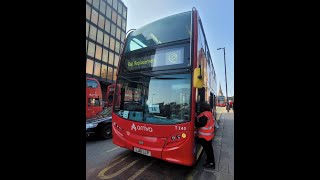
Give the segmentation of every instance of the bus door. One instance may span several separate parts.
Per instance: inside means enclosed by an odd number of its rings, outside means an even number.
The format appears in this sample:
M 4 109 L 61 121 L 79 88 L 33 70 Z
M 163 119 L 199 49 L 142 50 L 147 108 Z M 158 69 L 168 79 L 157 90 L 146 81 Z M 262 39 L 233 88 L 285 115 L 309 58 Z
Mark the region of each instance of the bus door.
M 200 102 L 204 102 L 205 100 L 205 89 L 204 87 L 202 88 L 196 89 L 198 90 L 197 101 L 196 111 L 197 111 L 196 113 L 197 117 L 200 113 Z M 195 151 L 196 159 L 197 161 L 199 157 L 202 152 L 203 148 L 198 141 L 198 137 L 196 135 L 195 137 Z

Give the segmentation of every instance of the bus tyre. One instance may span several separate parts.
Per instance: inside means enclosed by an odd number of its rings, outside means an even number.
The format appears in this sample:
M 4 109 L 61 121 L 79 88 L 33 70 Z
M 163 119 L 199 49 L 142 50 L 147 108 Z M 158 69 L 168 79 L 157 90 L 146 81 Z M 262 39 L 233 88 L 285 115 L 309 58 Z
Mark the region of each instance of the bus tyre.
M 100 132 L 99 133 L 100 137 L 104 139 L 107 139 L 112 137 L 112 127 L 109 123 L 108 125 L 105 125 L 100 128 Z

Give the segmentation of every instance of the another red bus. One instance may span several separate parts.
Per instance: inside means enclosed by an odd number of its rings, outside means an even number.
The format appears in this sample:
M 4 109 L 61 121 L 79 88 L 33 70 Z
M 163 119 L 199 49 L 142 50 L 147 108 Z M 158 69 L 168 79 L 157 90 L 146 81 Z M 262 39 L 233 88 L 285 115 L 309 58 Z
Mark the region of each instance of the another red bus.
M 86 118 L 90 118 L 94 116 L 103 110 L 102 99 L 102 94 L 101 87 L 99 81 L 94 78 L 88 78 L 87 76 L 86 81 Z
M 194 165 L 199 157 L 202 147 L 196 143 L 195 117 L 199 111 L 197 104 L 201 101 L 207 101 L 215 112 L 216 82 L 215 72 L 199 14 L 195 8 L 190 11 L 170 16 L 153 22 L 131 32 L 127 37 L 121 57 L 118 69 L 115 94 L 115 99 L 113 107 L 112 122 L 113 143 L 117 145 L 145 155 L 150 156 L 170 162 L 183 165 L 190 166 Z
M 224 107 L 226 106 L 226 103 L 225 96 L 218 96 L 217 99 L 217 106 Z
M 113 102 L 114 93 L 116 84 L 112 84 L 108 86 L 107 89 L 107 98 L 106 107 L 111 107 Z

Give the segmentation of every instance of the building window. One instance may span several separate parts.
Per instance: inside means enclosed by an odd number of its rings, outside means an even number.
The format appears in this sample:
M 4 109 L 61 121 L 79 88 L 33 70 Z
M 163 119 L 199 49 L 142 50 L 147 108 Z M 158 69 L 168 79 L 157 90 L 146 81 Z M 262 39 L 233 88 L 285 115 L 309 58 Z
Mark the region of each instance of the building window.
M 114 53 L 113 52 L 109 52 L 109 64 L 112 65 L 113 65 L 114 55 Z
M 113 70 L 113 68 L 109 67 L 108 66 L 107 78 L 108 80 L 112 80 Z
M 102 78 L 106 79 L 107 77 L 107 66 L 103 64 L 102 63 L 101 76 Z
M 121 23 L 121 19 L 122 19 L 120 15 L 118 13 L 117 24 L 120 28 L 122 24 Z
M 86 35 L 88 38 L 89 30 L 89 24 L 90 23 L 86 22 Z
M 103 32 L 99 30 L 98 29 L 97 41 L 98 43 L 103 44 Z
M 88 48 L 88 54 L 89 56 L 94 57 L 95 51 L 95 44 L 89 41 Z
M 115 9 L 116 10 L 117 10 L 117 6 L 118 2 L 117 0 L 113 0 L 113 6 Z
M 90 4 L 92 4 L 92 0 L 88 0 L 86 1 Z
M 93 6 L 97 8 L 98 10 L 99 8 L 99 4 L 100 0 L 93 0 Z
M 108 63 L 108 50 L 104 48 L 103 47 L 102 61 Z
M 91 74 L 93 73 L 93 61 L 89 59 L 87 59 L 86 68 L 86 73 Z
M 124 6 L 123 9 L 123 15 L 126 20 L 127 10 Z
M 119 56 L 117 55 L 115 55 L 114 63 L 115 64 L 113 65 L 117 67 L 118 65 L 119 60 Z
M 100 77 L 100 70 L 101 64 L 97 62 L 95 62 L 94 67 L 94 75 Z
M 112 11 L 110 6 L 108 4 L 107 6 L 106 13 L 108 18 L 111 19 L 111 17 Z
M 111 37 L 110 38 L 110 49 L 114 51 L 115 49 L 115 39 Z
M 96 41 L 96 36 L 97 28 L 92 25 L 90 25 L 90 32 L 89 36 L 92 40 Z
M 91 88 L 97 88 L 98 87 L 98 83 L 97 82 L 93 80 L 87 79 L 86 83 L 86 87 Z
M 120 53 L 120 42 L 118 41 L 116 41 L 115 46 L 115 51 L 116 53 Z
M 117 69 L 114 69 L 113 74 L 113 80 L 116 81 L 117 75 L 116 77 Z
M 91 12 L 91 7 L 88 5 L 86 5 L 86 17 L 89 21 L 90 20 Z
M 100 5 L 100 13 L 101 11 L 104 16 L 105 14 L 105 9 L 106 3 L 105 2 L 101 0 Z
M 105 34 L 104 35 L 104 46 L 108 47 L 109 49 L 109 35 Z
M 106 32 L 110 33 L 110 26 L 111 28 L 110 21 L 107 19 L 106 18 L 105 24 L 105 28 Z
M 102 47 L 98 45 L 96 45 L 96 50 L 95 57 L 96 59 L 101 60 L 102 51 Z
M 126 20 L 123 19 L 122 22 L 122 28 L 125 32 L 126 28 Z
M 98 26 L 103 29 L 104 29 L 104 25 L 105 19 L 102 15 L 99 14 L 99 19 Z
M 117 21 L 116 23 L 117 15 L 116 11 L 112 10 L 112 20 L 116 25 Z
M 121 42 L 124 42 L 125 36 L 126 35 L 124 31 L 122 31 L 121 36 Z
M 93 9 L 92 8 L 91 21 L 95 24 L 97 24 L 98 20 L 98 12 Z
M 122 5 L 119 1 L 118 8 L 119 15 L 120 14 L 122 14 Z
M 120 40 L 120 37 L 121 33 L 120 35 L 121 31 L 119 27 L 117 27 L 116 36 L 117 39 Z
M 112 4 L 112 0 L 107 0 L 107 1 L 111 6 Z
M 115 24 L 111 24 L 111 35 L 115 37 L 116 35 L 116 28 Z

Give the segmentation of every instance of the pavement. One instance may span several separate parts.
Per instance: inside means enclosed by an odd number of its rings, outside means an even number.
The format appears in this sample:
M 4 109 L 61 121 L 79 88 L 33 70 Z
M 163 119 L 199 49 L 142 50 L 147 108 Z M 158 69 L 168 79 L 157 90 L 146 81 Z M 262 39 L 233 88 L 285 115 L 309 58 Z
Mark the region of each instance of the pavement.
M 215 137 L 213 143 L 214 154 L 216 163 L 216 170 L 202 168 L 192 179 L 207 180 L 207 179 L 214 180 L 234 180 L 234 118 L 233 109 L 228 112 L 225 109 L 225 107 L 221 107 L 218 111 L 218 120 L 219 128 L 215 128 Z M 206 155 L 205 152 L 199 163 L 200 166 L 205 163 Z

